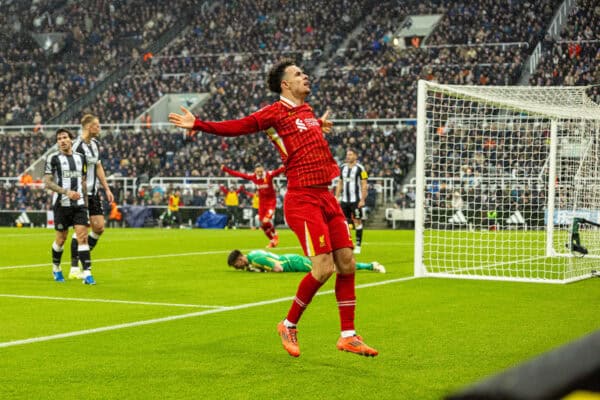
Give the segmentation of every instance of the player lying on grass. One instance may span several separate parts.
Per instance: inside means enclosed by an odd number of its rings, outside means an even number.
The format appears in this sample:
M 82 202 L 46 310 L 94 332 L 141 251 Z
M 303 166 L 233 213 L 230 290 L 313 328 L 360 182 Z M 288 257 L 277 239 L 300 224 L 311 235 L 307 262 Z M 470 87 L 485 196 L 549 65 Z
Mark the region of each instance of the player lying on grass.
M 231 252 L 228 257 L 228 265 L 236 269 L 254 272 L 310 272 L 312 269 L 312 263 L 309 258 L 296 254 L 287 254 L 279 255 L 262 250 L 254 250 L 245 255 L 241 251 L 236 249 Z M 381 273 L 386 273 L 385 267 L 374 260 L 372 263 L 364 263 L 356 262 L 356 270 L 369 270 Z

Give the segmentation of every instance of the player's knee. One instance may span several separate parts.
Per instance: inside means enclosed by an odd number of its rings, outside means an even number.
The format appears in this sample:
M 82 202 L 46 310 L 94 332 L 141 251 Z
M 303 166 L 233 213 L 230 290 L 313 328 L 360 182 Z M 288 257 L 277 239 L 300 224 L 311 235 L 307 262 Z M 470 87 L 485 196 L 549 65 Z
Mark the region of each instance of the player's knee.
M 91 223 L 91 230 L 95 235 L 99 236 L 104 232 L 105 226 L 105 225 L 103 221 L 94 221 L 92 222 Z
M 312 275 L 313 273 L 314 278 L 320 282 L 324 283 L 325 282 L 332 276 L 335 270 L 334 266 L 332 264 L 331 267 L 327 267 L 329 268 L 315 270 L 313 265 Z
M 343 274 L 355 272 L 356 268 L 356 262 L 353 253 L 352 249 L 348 248 L 342 248 L 334 252 L 334 257 L 335 263 L 338 272 Z
M 331 256 L 322 255 L 311 258 L 313 266 L 312 271 L 313 276 L 320 282 L 324 282 L 328 280 L 332 276 L 335 271 L 335 265 Z

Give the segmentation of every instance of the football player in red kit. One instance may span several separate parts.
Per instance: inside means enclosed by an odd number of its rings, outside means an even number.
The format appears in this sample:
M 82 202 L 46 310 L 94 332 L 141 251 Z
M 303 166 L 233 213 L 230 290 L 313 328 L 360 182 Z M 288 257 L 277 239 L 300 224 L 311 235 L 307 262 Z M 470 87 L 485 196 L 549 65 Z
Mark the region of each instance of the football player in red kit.
M 278 245 L 279 239 L 273 223 L 273 219 L 276 206 L 276 194 L 273 183 L 273 178 L 284 172 L 285 166 L 272 171 L 266 171 L 262 165 L 257 165 L 253 174 L 248 174 L 233 170 L 222 164 L 221 170 L 230 175 L 251 181 L 255 184 L 259 198 L 259 205 L 258 212 L 261 228 L 270 241 L 266 248 L 273 248 Z
M 284 199 L 284 212 L 287 223 L 297 236 L 306 256 L 311 259 L 313 270 L 302 279 L 286 318 L 277 327 L 283 346 L 291 356 L 298 357 L 300 353 L 297 337 L 297 325 L 304 311 L 322 285 L 336 272 L 335 292 L 341 323 L 341 335 L 337 342 L 337 349 L 365 356 L 377 356 L 377 350 L 365 344 L 355 330 L 355 263 L 352 238 L 344 215 L 339 204 L 330 189 L 331 181 L 341 173 L 324 137 L 331 129 L 333 124 L 327 119 L 328 111 L 319 120 L 305 100 L 311 89 L 308 77 L 293 61 L 282 61 L 271 69 L 268 76 L 268 85 L 270 90 L 280 95 L 279 100 L 241 119 L 216 122 L 203 121 L 197 118 L 188 110 L 181 106 L 183 114 L 169 113 L 169 121 L 179 127 L 228 137 L 239 136 L 264 131 L 278 150 L 284 165 L 288 183 L 288 189 Z

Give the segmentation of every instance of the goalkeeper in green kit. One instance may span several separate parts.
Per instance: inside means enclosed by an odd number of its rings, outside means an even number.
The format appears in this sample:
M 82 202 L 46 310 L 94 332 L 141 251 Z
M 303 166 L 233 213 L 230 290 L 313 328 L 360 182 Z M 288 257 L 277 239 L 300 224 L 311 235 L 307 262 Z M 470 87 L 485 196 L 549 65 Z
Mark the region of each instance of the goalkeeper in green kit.
M 312 264 L 309 258 L 296 254 L 286 254 L 280 255 L 262 250 L 254 250 L 245 255 L 239 250 L 233 250 L 228 257 L 228 265 L 236 269 L 254 272 L 310 272 L 312 269 Z M 374 260 L 372 263 L 362 263 L 356 262 L 356 270 L 369 270 L 381 273 L 386 273 L 385 267 Z

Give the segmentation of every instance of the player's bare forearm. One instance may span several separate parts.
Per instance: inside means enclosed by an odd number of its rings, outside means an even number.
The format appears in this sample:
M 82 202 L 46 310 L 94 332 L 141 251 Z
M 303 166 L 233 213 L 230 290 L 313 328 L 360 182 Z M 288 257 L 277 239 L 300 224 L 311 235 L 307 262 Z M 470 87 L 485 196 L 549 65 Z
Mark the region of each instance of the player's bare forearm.
M 88 208 L 88 202 L 87 187 L 86 180 L 87 182 L 86 175 L 83 175 L 81 184 L 82 186 L 82 191 L 84 199 L 85 207 Z
M 364 178 L 361 182 L 361 199 L 364 204 L 365 201 L 368 193 L 367 186 L 367 180 L 365 179 Z
M 68 191 L 60 186 L 56 183 L 54 182 L 53 177 L 52 175 L 45 175 L 43 180 L 46 188 L 50 190 L 59 194 L 66 195 L 67 195 Z
M 110 203 L 114 201 L 114 197 L 106 179 L 106 176 L 105 171 L 101 163 L 98 163 L 96 167 L 96 172 L 97 176 L 100 181 L 101 184 L 105 191 L 107 198 L 108 202 Z

